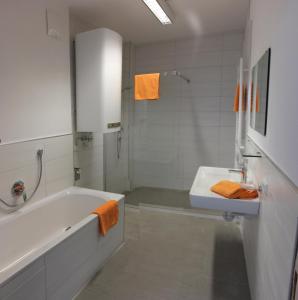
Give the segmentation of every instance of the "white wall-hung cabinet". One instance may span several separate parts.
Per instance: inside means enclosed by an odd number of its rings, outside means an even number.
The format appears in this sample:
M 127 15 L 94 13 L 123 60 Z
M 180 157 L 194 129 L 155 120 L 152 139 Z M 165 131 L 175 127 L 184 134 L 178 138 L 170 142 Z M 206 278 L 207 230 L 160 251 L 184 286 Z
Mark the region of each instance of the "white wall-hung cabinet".
M 76 94 L 77 116 L 77 131 L 82 132 L 97 132 L 106 133 L 120 130 L 121 114 L 121 92 L 122 70 L 122 38 L 118 33 L 106 28 L 100 28 L 87 32 L 81 33 L 76 36 Z

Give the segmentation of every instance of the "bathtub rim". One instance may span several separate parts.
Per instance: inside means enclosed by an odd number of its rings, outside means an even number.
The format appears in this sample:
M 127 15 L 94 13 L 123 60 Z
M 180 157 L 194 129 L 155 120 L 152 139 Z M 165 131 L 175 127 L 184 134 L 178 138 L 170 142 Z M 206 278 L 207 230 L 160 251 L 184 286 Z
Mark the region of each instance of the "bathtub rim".
M 50 202 L 54 199 L 64 197 L 62 196 L 77 195 L 85 195 L 104 198 L 102 199 L 106 201 L 112 199 L 118 201 L 126 197 L 125 195 L 96 190 L 84 188 L 73 186 L 70 187 L 56 193 L 47 196 L 36 201 L 31 204 L 26 205 L 18 210 L 1 217 L 0 220 L 0 227 L 5 224 L 23 215 L 25 215 L 39 207 L 43 206 Z M 4 211 L 6 210 L 1 210 Z
M 74 225 L 69 230 L 61 232 L 54 236 L 40 247 L 32 250 L 19 259 L 0 270 L 0 289 L 17 275 L 28 267 L 36 260 L 42 257 L 45 253 L 49 251 L 64 240 L 68 239 L 72 235 L 98 217 L 94 214 L 90 214 Z M 43 206 L 55 199 L 58 199 L 64 196 L 71 195 L 85 195 L 99 197 L 106 201 L 110 199 L 116 200 L 117 202 L 124 201 L 125 196 L 124 195 L 89 189 L 72 186 L 61 191 L 43 198 L 32 204 L 4 217 L 0 221 L 0 226 L 10 222 L 17 218 Z

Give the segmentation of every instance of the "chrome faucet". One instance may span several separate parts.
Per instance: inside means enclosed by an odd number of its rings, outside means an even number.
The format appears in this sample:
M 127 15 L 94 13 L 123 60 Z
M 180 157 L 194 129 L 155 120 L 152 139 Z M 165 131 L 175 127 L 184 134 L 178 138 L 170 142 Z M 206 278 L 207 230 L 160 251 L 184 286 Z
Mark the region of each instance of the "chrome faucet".
M 240 169 L 229 169 L 229 172 L 240 173 L 241 175 L 241 183 L 247 183 L 247 172 L 248 170 L 247 165 L 248 161 L 247 159 L 243 159 L 243 163 Z

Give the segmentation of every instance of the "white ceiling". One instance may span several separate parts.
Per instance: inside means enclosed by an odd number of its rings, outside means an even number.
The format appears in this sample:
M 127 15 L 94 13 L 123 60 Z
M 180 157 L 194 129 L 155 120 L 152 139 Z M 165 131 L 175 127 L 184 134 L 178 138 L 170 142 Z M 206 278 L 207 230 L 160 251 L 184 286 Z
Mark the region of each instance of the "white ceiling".
M 244 30 L 244 28 L 249 7 L 249 0 L 167 0 L 175 13 L 174 24 L 163 26 L 159 22 L 144 4 L 142 0 L 65 0 L 70 7 L 70 13 L 95 27 L 107 27 L 120 33 L 126 41 L 131 41 L 137 44 L 188 37 L 196 35 L 202 35 Z

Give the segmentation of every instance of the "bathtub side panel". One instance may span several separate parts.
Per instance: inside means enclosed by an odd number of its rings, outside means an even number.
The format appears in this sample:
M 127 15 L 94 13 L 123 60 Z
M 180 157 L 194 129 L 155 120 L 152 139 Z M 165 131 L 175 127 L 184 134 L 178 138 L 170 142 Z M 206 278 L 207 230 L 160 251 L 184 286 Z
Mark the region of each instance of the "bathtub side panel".
M 46 300 L 46 287 L 45 270 L 45 266 L 43 256 L 34 262 L 22 271 L 18 273 L 10 279 L 0 287 L 0 299 L 11 300 L 22 300 L 27 299 Z
M 47 295 L 53 295 L 58 290 L 63 287 L 68 280 L 77 272 L 80 272 L 80 267 L 92 254 L 98 242 L 97 227 L 97 219 L 92 219 L 94 220 L 87 224 L 72 235 L 45 254 L 47 281 Z
M 103 238 L 98 232 L 98 223 L 97 218 L 93 220 L 77 232 L 69 239 L 58 245 L 46 255 L 47 277 L 47 292 L 48 300 L 62 300 L 71 299 L 89 282 L 99 269 L 103 266 L 105 262 L 124 241 L 124 200 L 119 200 L 119 221 L 117 225 L 111 229 L 107 235 Z

